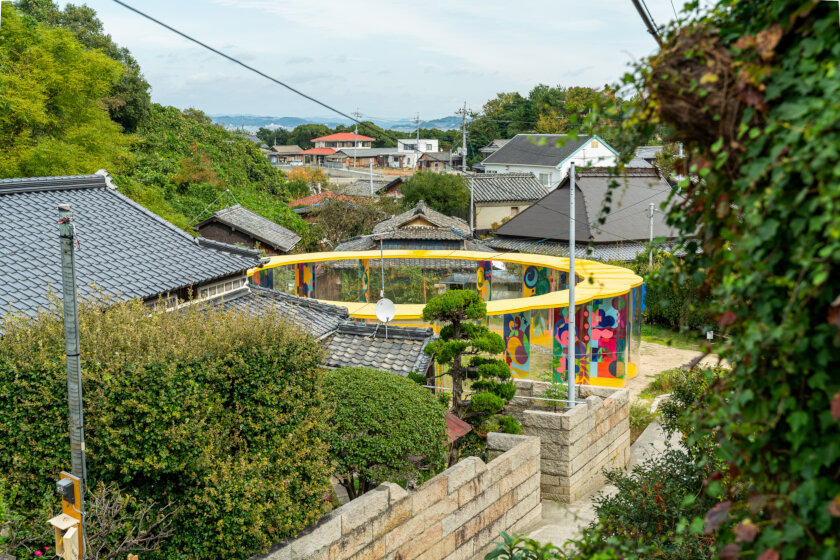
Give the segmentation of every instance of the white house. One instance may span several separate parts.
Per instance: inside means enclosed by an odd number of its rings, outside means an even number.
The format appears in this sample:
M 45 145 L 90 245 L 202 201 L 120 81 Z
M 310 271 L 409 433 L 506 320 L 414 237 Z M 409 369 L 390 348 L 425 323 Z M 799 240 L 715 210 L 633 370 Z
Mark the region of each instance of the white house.
M 409 138 L 407 139 L 399 139 L 397 149 L 399 153 L 405 154 L 403 162 L 403 167 L 415 167 L 418 158 L 424 153 L 440 151 L 438 139 L 421 139 Z
M 616 164 L 618 152 L 597 136 L 579 136 L 577 140 L 570 140 L 567 135 L 551 134 L 519 134 L 513 138 L 486 158 L 482 163 L 486 173 L 533 173 L 543 185 L 552 190 L 567 176 L 572 161 L 579 168 L 590 165 L 596 167 L 609 167 Z

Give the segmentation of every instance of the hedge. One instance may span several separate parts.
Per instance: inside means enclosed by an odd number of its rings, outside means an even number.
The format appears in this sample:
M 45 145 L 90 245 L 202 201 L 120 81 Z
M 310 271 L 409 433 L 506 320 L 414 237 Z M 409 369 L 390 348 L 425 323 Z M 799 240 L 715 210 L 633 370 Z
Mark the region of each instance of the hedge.
M 159 558 L 247 558 L 317 520 L 323 512 L 323 497 L 329 491 L 328 414 L 320 389 L 322 373 L 318 366 L 322 355 L 318 342 L 275 317 L 254 318 L 195 308 L 178 313 L 152 313 L 139 302 L 118 303 L 104 300 L 84 303 L 80 311 L 87 455 L 89 483 L 116 483 L 133 496 L 181 506 L 174 534 L 164 545 Z M 52 491 L 60 470 L 70 470 L 66 386 L 62 322 L 54 310 L 30 319 L 7 317 L 0 323 L 0 411 L 0 484 L 17 497 L 9 507 L 19 512 L 34 511 Z M 39 531 L 45 520 L 33 513 L 26 519 L 32 531 Z

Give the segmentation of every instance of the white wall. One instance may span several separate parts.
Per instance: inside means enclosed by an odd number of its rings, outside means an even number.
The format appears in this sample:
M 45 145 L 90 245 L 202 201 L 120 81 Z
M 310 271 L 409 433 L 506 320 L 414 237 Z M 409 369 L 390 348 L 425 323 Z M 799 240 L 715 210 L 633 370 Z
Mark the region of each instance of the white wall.
M 519 165 L 509 165 L 489 163 L 485 164 L 485 172 L 492 173 L 531 172 L 550 189 L 554 189 L 568 174 L 571 162 L 575 163 L 576 167 L 583 167 L 589 164 L 596 167 L 607 167 L 616 165 L 616 155 L 601 142 L 596 139 L 590 139 L 583 147 L 576 152 L 574 156 L 564 163 L 560 168 L 554 167 Z M 592 145 L 593 141 L 597 142 L 597 146 Z
M 397 149 L 400 152 L 436 152 L 440 151 L 439 146 L 439 141 L 436 139 L 420 139 L 419 142 L 413 138 L 408 139 L 399 139 Z M 415 145 L 418 147 L 410 149 L 406 147 L 408 145 Z
M 480 205 L 476 204 L 475 210 L 476 214 L 475 219 L 475 228 L 481 230 L 493 229 L 493 223 L 500 225 L 505 218 L 511 218 L 515 215 L 512 210 L 514 207 L 518 208 L 517 214 L 523 211 L 534 203 L 532 202 L 520 202 L 515 204 L 495 205 Z

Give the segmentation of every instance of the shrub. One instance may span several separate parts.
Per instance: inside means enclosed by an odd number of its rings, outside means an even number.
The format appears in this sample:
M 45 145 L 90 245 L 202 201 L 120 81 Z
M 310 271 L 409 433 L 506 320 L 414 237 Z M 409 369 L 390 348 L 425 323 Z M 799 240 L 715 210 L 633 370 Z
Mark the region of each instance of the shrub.
M 291 536 L 322 514 L 322 497 L 329 488 L 326 412 L 319 387 L 321 351 L 316 341 L 269 314 L 257 322 L 250 317 L 188 307 L 180 313 L 150 314 L 148 308 L 137 301 L 122 303 L 104 300 L 82 303 L 80 309 L 86 437 L 89 484 L 117 484 L 133 499 L 175 504 L 183 512 L 174 519 L 174 535 L 163 545 L 163 558 L 240 558 L 265 550 L 272 542 Z M 0 481 L 17 491 L 12 509 L 25 514 L 30 532 L 39 531 L 45 520 L 34 513 L 45 495 L 51 494 L 58 472 L 69 467 L 63 325 L 55 313 L 47 311 L 31 319 L 6 317 L 0 326 L 0 435 L 5 453 L 0 454 Z
M 553 383 L 539 396 L 544 399 L 558 399 L 556 400 L 546 400 L 538 401 L 542 406 L 550 409 L 556 413 L 559 408 L 565 408 L 566 403 L 560 401 L 568 400 L 568 388 L 566 384 L 562 383 Z
M 426 470 L 442 468 L 446 450 L 446 433 L 445 412 L 431 392 L 412 381 L 389 372 L 365 368 L 350 367 L 333 370 L 327 374 L 324 384 L 325 395 L 335 406 L 333 421 L 335 431 L 328 436 L 330 456 L 336 465 L 335 473 L 352 499 L 372 489 L 383 481 L 409 479 L 418 475 L 420 469 Z
M 503 433 L 514 434 L 521 434 L 521 424 L 512 416 L 502 416 L 498 418 L 500 428 Z

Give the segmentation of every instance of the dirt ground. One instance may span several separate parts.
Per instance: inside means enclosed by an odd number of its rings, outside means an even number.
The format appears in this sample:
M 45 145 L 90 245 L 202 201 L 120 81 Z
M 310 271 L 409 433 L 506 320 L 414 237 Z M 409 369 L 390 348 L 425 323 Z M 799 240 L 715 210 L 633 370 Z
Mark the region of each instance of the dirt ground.
M 637 399 L 639 394 L 652 382 L 654 375 L 662 371 L 678 367 L 686 364 L 702 354 L 700 351 L 688 350 L 670 347 L 665 345 L 642 341 L 640 349 L 641 363 L 640 373 L 628 382 L 627 386 L 630 391 L 630 398 L 631 402 Z M 699 363 L 709 366 L 717 365 L 718 359 L 717 355 L 708 355 Z

